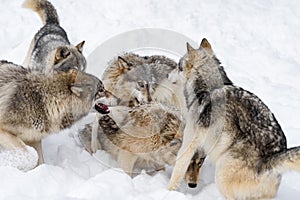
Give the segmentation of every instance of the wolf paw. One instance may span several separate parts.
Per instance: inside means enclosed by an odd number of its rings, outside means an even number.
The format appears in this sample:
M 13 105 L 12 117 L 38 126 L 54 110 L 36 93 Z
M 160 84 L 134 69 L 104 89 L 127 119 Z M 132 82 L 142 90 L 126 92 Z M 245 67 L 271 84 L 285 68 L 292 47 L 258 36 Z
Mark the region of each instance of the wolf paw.
M 115 121 L 109 116 L 107 115 L 105 115 L 99 119 L 99 124 L 102 129 L 103 129 L 104 133 L 104 134 L 119 130 L 119 128 Z

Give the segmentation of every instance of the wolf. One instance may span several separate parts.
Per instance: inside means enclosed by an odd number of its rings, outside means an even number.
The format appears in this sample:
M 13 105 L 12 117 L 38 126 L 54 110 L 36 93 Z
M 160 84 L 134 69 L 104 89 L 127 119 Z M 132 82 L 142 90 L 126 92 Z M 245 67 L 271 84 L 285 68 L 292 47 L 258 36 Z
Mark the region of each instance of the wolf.
M 90 153 L 94 152 L 92 148 L 92 136 L 94 132 L 97 134 L 97 140 L 100 144 L 99 148 L 108 152 L 118 161 L 118 165 L 127 173 L 131 175 L 139 173 L 141 169 L 146 169 L 148 173 L 164 169 L 165 165 L 174 165 L 177 153 L 182 143 L 182 135 L 184 124 L 178 116 L 178 112 L 175 112 L 165 105 L 156 103 L 145 104 L 130 108 L 123 106 L 112 107 L 110 115 L 105 115 L 101 114 L 97 115 L 96 128 L 91 124 L 87 124 L 84 129 L 79 132 L 79 138 L 83 145 Z M 199 178 L 199 172 L 203 162 L 198 156 L 198 154 L 195 154 L 185 176 L 189 187 L 196 188 Z
M 179 105 L 180 101 L 176 99 L 175 92 L 175 85 L 168 80 L 168 74 L 176 68 L 177 64 L 176 62 L 164 56 L 157 55 L 149 56 L 141 56 L 131 53 L 125 53 L 112 61 L 104 72 L 102 78 L 104 84 L 106 89 L 114 94 L 121 100 L 119 105 L 125 105 L 132 107 L 137 105 L 154 101 L 161 102 L 168 102 L 169 105 Z
M 53 71 L 51 76 L 41 74 L 37 74 L 26 68 L 6 61 L 0 61 L 0 148 L 2 151 L 23 150 L 23 153 L 29 152 L 27 146 L 34 147 L 37 151 L 39 157 L 38 164 L 43 163 L 43 159 L 41 147 L 41 139 L 51 134 L 58 132 L 63 129 L 68 128 L 84 116 L 88 114 L 93 105 L 96 100 L 105 96 L 105 90 L 102 82 L 97 77 L 75 69 L 70 69 L 67 71 L 59 72 Z
M 24 67 L 27 67 L 35 71 L 47 74 L 53 69 L 61 71 L 66 71 L 70 68 L 78 69 L 79 70 L 84 71 L 86 67 L 86 60 L 82 53 L 83 49 L 84 41 L 74 46 L 70 43 L 68 39 L 67 34 L 64 29 L 60 26 L 58 16 L 56 11 L 53 5 L 49 1 L 45 0 L 25 0 L 23 7 L 31 9 L 39 14 L 41 18 L 44 25 L 35 35 L 31 43 L 25 60 L 23 64 Z
M 204 38 L 201 43 L 199 49 L 195 49 L 187 43 L 187 53 L 181 59 L 177 70 L 180 74 L 188 111 L 185 115 L 186 121 L 184 132 L 183 142 L 178 154 L 176 162 L 169 185 L 169 189 L 173 190 L 177 188 L 196 150 L 200 151 L 209 156 L 216 165 L 215 177 L 215 181 L 220 191 L 226 199 L 268 199 L 276 196 L 281 180 L 282 173 L 291 170 L 295 170 L 300 171 L 300 147 L 287 148 L 286 138 L 281 128 L 274 115 L 266 105 L 254 94 L 232 84 L 214 53 L 209 42 Z

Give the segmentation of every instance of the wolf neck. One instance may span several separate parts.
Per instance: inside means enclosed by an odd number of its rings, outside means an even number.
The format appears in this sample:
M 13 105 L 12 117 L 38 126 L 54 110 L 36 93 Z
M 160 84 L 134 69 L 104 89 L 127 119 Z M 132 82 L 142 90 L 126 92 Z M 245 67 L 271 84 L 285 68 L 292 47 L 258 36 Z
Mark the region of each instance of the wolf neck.
M 193 70 L 191 78 L 195 80 L 199 80 L 205 82 L 201 84 L 207 86 L 204 88 L 211 92 L 212 91 L 216 89 L 221 88 L 224 86 L 224 80 L 223 76 L 227 77 L 224 71 L 220 66 L 220 64 L 218 60 L 214 57 L 208 59 L 203 63 L 199 63 L 195 62 L 194 72 Z
M 226 74 L 222 67 L 220 67 L 217 59 L 212 59 L 204 61 L 206 62 L 201 64 L 196 63 L 196 66 L 192 69 L 190 77 L 186 83 L 184 91 L 184 94 L 186 101 L 187 108 L 190 109 L 193 105 L 197 105 L 202 103 L 204 99 L 209 99 L 210 94 L 215 90 L 221 88 L 225 85 L 232 85 L 232 83 L 226 75 Z

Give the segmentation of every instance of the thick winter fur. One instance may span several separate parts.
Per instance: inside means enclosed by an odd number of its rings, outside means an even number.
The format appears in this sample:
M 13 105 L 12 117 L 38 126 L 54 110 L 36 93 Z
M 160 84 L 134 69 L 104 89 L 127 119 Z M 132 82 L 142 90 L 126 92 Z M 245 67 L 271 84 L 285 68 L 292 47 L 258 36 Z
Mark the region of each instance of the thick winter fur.
M 179 151 L 177 159 L 169 185 L 169 189 L 173 190 L 177 188 L 196 150 L 202 150 L 216 163 L 216 172 L 215 181 L 220 191 L 226 199 L 266 199 L 275 197 L 281 180 L 281 174 L 286 171 L 291 170 L 300 170 L 300 148 L 296 147 L 291 149 L 287 149 L 286 140 L 285 136 L 279 124 L 273 114 L 265 104 L 255 95 L 239 87 L 233 86 L 214 54 L 210 45 L 206 39 L 203 39 L 199 49 L 195 50 L 189 44 L 187 53 L 181 60 L 179 64 L 179 70 L 184 80 L 183 85 L 186 104 L 188 111 L 186 114 L 187 124 L 184 131 L 183 143 Z
M 179 101 L 174 90 L 175 85 L 170 81 L 168 79 L 168 74 L 176 68 L 177 64 L 172 60 L 164 56 L 155 55 L 142 57 L 136 54 L 129 53 L 125 53 L 112 61 L 104 72 L 102 79 L 106 89 L 120 98 L 120 105 L 133 106 L 144 103 L 148 103 L 154 100 L 160 102 L 167 102 L 171 105 L 174 104 L 178 105 Z M 175 102 L 168 102 L 172 100 Z
M 35 71 L 41 72 L 47 74 L 54 69 L 63 71 L 67 71 L 69 68 L 73 68 L 84 71 L 86 67 L 86 60 L 83 55 L 82 52 L 84 41 L 75 46 L 71 45 L 69 41 L 66 33 L 63 28 L 59 25 L 59 21 L 57 13 L 54 7 L 51 3 L 46 0 L 25 0 L 23 7 L 29 8 L 38 13 L 41 18 L 44 25 L 35 35 L 32 41 L 25 61 L 23 65 Z
M 102 82 L 97 78 L 84 72 L 73 69 L 63 72 L 58 73 L 54 71 L 51 76 L 33 73 L 30 69 L 26 69 L 20 66 L 2 60 L 0 63 L 0 145 L 4 150 L 19 149 L 25 149 L 25 144 L 35 147 L 39 154 L 39 163 L 43 162 L 40 146 L 41 139 L 48 135 L 69 127 L 88 113 L 93 104 L 95 99 L 105 96 Z
M 101 148 L 111 154 L 117 160 L 119 165 L 124 171 L 130 175 L 134 173 L 139 173 L 140 169 L 146 169 L 148 173 L 163 169 L 166 164 L 170 165 L 174 165 L 177 153 L 181 145 L 183 128 L 184 125 L 176 113 L 172 112 L 169 108 L 162 104 L 144 104 L 133 108 L 123 107 L 118 107 L 112 108 L 112 114 L 103 116 L 98 116 L 96 129 L 92 124 L 87 125 L 79 134 L 79 137 L 88 151 L 92 152 L 91 135 L 91 131 L 96 131 Z M 186 173 L 186 179 L 188 184 L 192 187 L 196 187 L 199 179 L 199 170 L 203 164 L 199 162 L 198 154 L 194 156 L 192 165 Z
M 111 108 L 112 112 L 110 116 L 106 115 L 102 115 L 98 116 L 98 127 L 96 131 L 98 134 L 98 138 L 102 149 L 107 151 L 114 156 L 118 160 L 125 172 L 132 174 L 133 167 L 140 169 L 146 169 L 159 170 L 164 168 L 165 164 L 174 164 L 176 158 L 176 154 L 180 147 L 181 143 L 183 129 L 183 125 L 180 119 L 174 114 L 170 112 L 159 104 L 146 104 L 131 108 L 124 108 L 123 106 Z M 88 124 L 85 129 L 80 134 L 86 135 L 86 134 L 90 135 L 92 126 Z M 131 158 L 126 161 L 129 155 Z M 112 120 L 112 117 L 117 120 Z

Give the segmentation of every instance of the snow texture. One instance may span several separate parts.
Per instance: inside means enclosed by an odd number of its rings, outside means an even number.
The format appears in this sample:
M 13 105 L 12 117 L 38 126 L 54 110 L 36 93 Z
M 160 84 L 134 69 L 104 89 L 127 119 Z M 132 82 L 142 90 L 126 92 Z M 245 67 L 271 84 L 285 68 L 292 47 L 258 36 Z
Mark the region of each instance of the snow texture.
M 21 149 L 7 150 L 5 152 L 3 149 L 0 153 L 0 166 L 6 166 L 18 168 L 18 169 L 23 171 L 27 171 L 34 168 L 36 165 L 38 161 L 38 155 L 35 149 L 29 146 L 25 146 L 25 149 Z
M 71 43 L 76 44 L 85 39 L 84 55 L 88 57 L 98 46 L 112 37 L 124 32 L 140 28 L 159 28 L 171 30 L 185 35 L 198 43 L 204 36 L 209 40 L 217 56 L 221 61 L 229 76 L 235 84 L 253 92 L 261 98 L 270 108 L 281 125 L 286 135 L 289 147 L 300 145 L 300 42 L 300 0 L 254 0 L 250 1 L 230 0 L 189 0 L 150 0 L 146 1 L 134 0 L 63 0 L 52 0 L 59 14 L 61 24 L 68 34 Z M 98 151 L 92 156 L 85 151 L 76 138 L 77 131 L 85 123 L 93 120 L 93 116 L 89 116 L 71 128 L 43 139 L 45 164 L 25 173 L 11 167 L 0 167 L 0 199 L 11 200 L 38 200 L 42 199 L 65 200 L 93 199 L 130 200 L 136 199 L 143 200 L 190 200 L 203 199 L 208 200 L 223 199 L 214 182 L 214 166 L 207 160 L 201 171 L 200 186 L 196 189 L 188 189 L 183 183 L 178 192 L 166 190 L 171 173 L 171 168 L 152 176 L 143 173 L 132 179 L 119 169 L 115 168 L 115 164 L 108 154 L 102 151 Z M 0 58 L 21 64 L 25 58 L 31 39 L 42 24 L 36 13 L 21 8 L 22 1 L 1 0 L 0 13 Z M 276 200 L 299 199 L 300 195 L 300 173 L 291 172 L 284 175 Z M 106 66 L 88 66 L 87 71 L 96 74 L 101 74 Z

